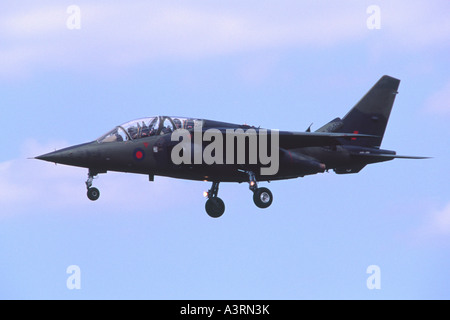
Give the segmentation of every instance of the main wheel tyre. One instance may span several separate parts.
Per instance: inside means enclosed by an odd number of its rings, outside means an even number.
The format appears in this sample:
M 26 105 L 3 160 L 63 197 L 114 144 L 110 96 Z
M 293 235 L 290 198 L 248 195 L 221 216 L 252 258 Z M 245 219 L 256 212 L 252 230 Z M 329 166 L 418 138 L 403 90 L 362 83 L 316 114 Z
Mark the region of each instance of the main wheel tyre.
M 225 205 L 224 203 L 220 198 L 216 197 L 211 197 L 206 201 L 205 205 L 205 209 L 208 215 L 213 218 L 217 218 L 223 215 L 223 214 L 225 210 Z
M 98 200 L 100 196 L 100 192 L 97 188 L 93 187 L 88 189 L 87 196 L 90 200 L 94 201 Z
M 266 208 L 270 206 L 271 205 L 273 200 L 273 196 L 271 192 L 268 188 L 260 187 L 262 188 L 258 188 L 254 191 L 253 200 L 256 206 L 260 208 Z

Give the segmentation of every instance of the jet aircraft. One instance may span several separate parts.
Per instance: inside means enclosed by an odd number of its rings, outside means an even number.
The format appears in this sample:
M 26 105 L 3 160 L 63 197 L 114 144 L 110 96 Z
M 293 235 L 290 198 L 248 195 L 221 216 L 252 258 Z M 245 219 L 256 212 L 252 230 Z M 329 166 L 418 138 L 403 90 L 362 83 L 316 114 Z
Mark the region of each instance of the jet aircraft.
M 343 118 L 336 118 L 314 132 L 309 128 L 304 132 L 269 130 L 250 126 L 203 119 L 173 116 L 158 116 L 139 119 L 117 126 L 94 141 L 70 147 L 35 157 L 38 159 L 66 165 L 88 168 L 88 178 L 86 182 L 88 199 L 95 201 L 101 196 L 99 190 L 92 186 L 94 177 L 109 171 L 127 172 L 148 175 L 151 182 L 157 176 L 212 182 L 212 186 L 205 194 L 206 199 L 205 208 L 209 216 L 216 218 L 221 216 L 225 210 L 225 204 L 218 196 L 220 182 L 248 182 L 256 206 L 267 209 L 272 203 L 274 197 L 268 188 L 258 186 L 258 182 L 297 178 L 332 170 L 338 174 L 359 173 L 366 165 L 400 158 L 407 159 L 424 159 L 427 157 L 400 156 L 393 151 L 380 148 L 400 81 L 390 76 L 383 76 Z

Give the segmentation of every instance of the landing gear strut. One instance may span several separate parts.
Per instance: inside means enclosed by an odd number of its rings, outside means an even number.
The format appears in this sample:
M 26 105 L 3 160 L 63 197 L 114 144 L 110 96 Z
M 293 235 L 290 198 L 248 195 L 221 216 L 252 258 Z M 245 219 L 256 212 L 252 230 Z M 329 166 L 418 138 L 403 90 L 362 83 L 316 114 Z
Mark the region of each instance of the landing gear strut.
M 269 189 L 264 187 L 258 188 L 256 179 L 255 178 L 255 174 L 251 171 L 243 171 L 248 174 L 249 178 L 249 188 L 253 193 L 253 200 L 256 206 L 260 208 L 265 208 L 269 207 L 272 203 L 273 199 L 273 195 Z
M 206 195 L 208 199 L 205 204 L 205 209 L 208 215 L 213 218 L 217 218 L 223 215 L 223 214 L 225 210 L 225 205 L 223 201 L 217 196 L 219 187 L 219 182 L 214 181 L 211 188 L 206 194 Z
M 86 182 L 87 192 L 87 196 L 91 201 L 95 201 L 99 199 L 100 195 L 100 191 L 97 188 L 93 187 L 92 186 L 93 179 L 97 176 L 98 173 L 90 171 L 89 170 L 88 177 L 88 178 Z

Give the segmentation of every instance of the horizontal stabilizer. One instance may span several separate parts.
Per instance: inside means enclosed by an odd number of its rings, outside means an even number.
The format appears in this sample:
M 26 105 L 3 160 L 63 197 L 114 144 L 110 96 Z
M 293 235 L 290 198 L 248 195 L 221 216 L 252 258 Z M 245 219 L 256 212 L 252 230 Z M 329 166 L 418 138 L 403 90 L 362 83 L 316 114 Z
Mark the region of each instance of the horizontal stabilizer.
M 393 158 L 406 159 L 430 159 L 431 157 L 415 156 L 406 156 L 400 155 L 396 155 L 394 156 L 393 157 Z M 382 156 L 386 156 L 385 155 L 382 155 Z M 387 156 L 388 156 L 390 155 L 386 155 Z
M 390 160 L 395 159 L 430 159 L 430 157 L 416 156 L 407 156 L 391 154 L 379 154 L 361 153 L 356 153 L 351 155 L 356 156 L 358 156 L 363 158 L 375 160 L 375 159 L 379 159 L 382 161 Z

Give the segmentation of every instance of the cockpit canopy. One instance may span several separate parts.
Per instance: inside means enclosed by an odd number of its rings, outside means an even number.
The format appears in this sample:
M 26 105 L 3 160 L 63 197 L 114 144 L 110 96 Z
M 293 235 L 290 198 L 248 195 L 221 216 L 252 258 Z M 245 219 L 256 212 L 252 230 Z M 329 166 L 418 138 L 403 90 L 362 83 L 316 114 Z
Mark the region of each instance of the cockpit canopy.
M 128 141 L 135 140 L 156 135 L 161 135 L 171 133 L 177 129 L 185 129 L 189 130 L 202 125 L 203 121 L 198 119 L 178 117 L 160 116 L 144 118 L 131 121 L 118 126 L 96 140 L 100 143 Z

